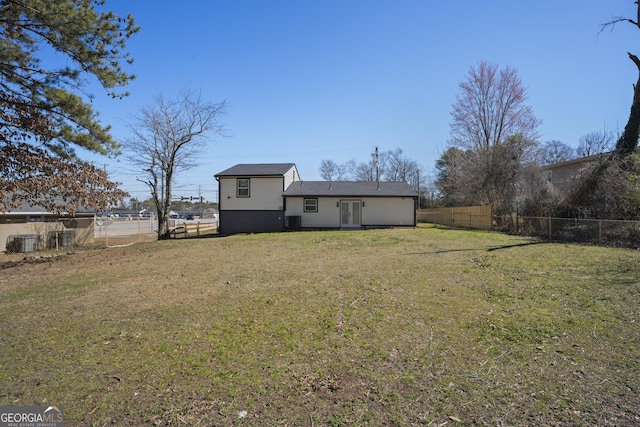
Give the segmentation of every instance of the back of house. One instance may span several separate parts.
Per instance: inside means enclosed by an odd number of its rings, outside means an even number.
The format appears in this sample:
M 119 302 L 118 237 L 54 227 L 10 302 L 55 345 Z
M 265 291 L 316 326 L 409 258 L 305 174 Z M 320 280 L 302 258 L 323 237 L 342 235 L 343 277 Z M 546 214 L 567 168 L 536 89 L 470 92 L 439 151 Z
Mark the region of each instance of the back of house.
M 249 233 L 309 229 L 352 229 L 372 227 L 416 226 L 416 214 L 417 192 L 404 182 L 390 182 L 302 181 L 294 163 L 277 163 L 273 164 L 239 164 L 214 175 L 219 184 L 219 210 L 220 218 L 219 229 L 221 234 Z

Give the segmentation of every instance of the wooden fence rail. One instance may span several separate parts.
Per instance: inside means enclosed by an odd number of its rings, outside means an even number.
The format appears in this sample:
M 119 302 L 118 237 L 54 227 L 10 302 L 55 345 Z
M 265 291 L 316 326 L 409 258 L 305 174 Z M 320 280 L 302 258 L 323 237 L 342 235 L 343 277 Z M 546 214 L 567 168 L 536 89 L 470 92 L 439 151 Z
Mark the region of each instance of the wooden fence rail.
M 493 226 L 493 220 L 491 206 L 472 206 L 470 207 L 441 208 L 423 209 L 419 209 L 416 213 L 418 222 L 430 222 L 435 224 L 439 224 L 451 227 L 491 230 Z
M 186 237 L 199 236 L 206 233 L 209 233 L 218 229 L 217 223 L 208 223 L 210 222 L 202 223 L 199 222 L 195 223 L 184 223 L 176 225 L 170 232 L 172 238 Z

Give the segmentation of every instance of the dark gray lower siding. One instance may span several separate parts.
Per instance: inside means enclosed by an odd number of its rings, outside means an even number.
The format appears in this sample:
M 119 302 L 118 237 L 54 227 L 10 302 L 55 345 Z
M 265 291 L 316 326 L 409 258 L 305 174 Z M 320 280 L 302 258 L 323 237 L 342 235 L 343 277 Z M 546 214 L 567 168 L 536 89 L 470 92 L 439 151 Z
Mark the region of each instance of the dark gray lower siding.
M 231 234 L 244 233 L 278 232 L 284 231 L 284 215 L 283 211 L 229 211 L 221 210 L 219 213 L 219 233 L 227 235 Z

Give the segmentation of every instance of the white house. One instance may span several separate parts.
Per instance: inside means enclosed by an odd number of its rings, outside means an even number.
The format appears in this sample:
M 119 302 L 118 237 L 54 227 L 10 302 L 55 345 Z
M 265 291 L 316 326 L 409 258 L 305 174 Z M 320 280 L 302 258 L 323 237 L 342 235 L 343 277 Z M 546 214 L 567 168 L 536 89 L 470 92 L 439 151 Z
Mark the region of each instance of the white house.
M 219 229 L 221 234 L 231 234 L 245 232 L 265 232 L 306 229 L 329 229 L 410 226 L 416 226 L 416 206 L 418 195 L 406 182 L 386 182 L 302 181 L 294 163 L 278 164 L 239 164 L 215 175 L 219 183 L 219 208 L 220 218 Z

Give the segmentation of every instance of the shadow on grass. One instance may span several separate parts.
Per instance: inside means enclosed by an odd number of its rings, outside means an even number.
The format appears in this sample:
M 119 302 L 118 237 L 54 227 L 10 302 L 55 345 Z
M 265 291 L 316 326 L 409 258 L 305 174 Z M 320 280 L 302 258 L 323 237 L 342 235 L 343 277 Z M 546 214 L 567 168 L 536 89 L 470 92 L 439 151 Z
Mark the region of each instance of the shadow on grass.
M 549 242 L 543 241 L 533 241 L 535 242 L 530 242 L 517 244 L 507 245 L 503 245 L 495 247 L 491 247 L 487 249 L 487 252 L 490 252 L 498 250 L 514 248 L 515 247 L 520 247 L 534 245 L 541 244 L 545 244 Z
M 178 240 L 184 240 L 205 239 L 214 238 L 229 237 L 229 235 L 216 233 L 210 233 L 206 234 L 196 235 L 190 236 L 172 237 L 160 240 L 167 240 L 171 241 Z
M 544 241 L 536 241 L 532 242 L 522 243 L 517 244 L 494 246 L 457 249 L 438 250 L 421 252 L 412 252 L 404 255 L 418 255 L 437 254 L 459 252 L 473 252 L 484 249 L 488 252 L 519 247 L 548 243 Z

